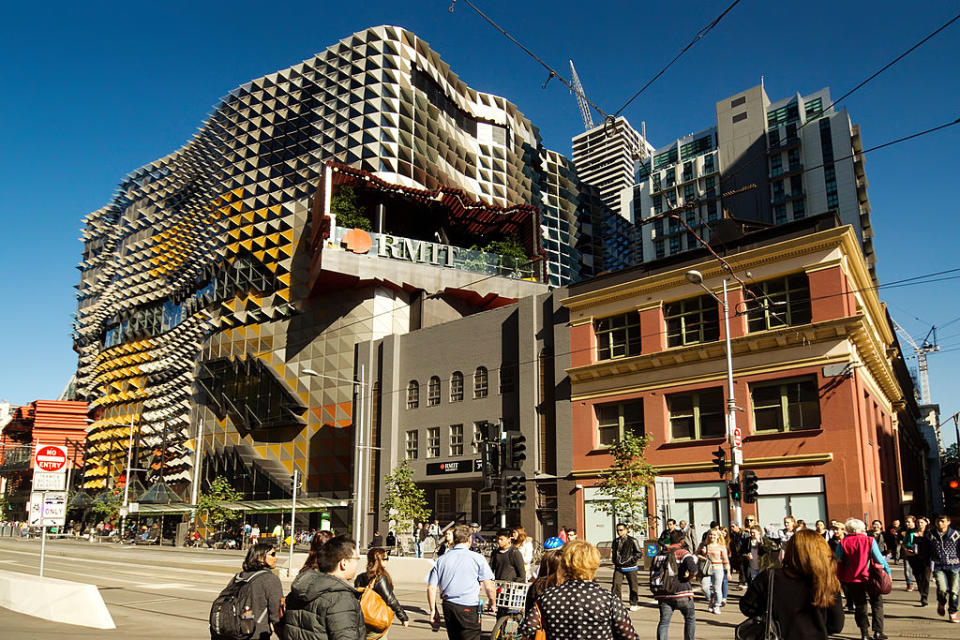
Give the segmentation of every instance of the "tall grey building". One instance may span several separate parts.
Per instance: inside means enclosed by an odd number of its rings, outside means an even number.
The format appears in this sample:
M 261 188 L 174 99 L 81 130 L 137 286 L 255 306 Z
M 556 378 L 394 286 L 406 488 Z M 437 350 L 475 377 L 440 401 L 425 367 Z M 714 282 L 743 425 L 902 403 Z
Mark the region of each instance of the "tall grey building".
M 867 262 L 874 276 L 876 261 L 859 127 L 853 124 L 846 110 L 833 108 L 827 87 L 806 96 L 798 94 L 771 103 L 762 84 L 715 103 L 715 125 L 655 149 L 650 160 L 636 163 L 636 185 L 623 193 L 624 203 L 638 222 L 683 205 L 697 203 L 683 211 L 684 220 L 708 241 L 713 223 L 723 217 L 761 225 L 778 224 L 826 211 L 836 211 L 842 222 L 852 226 L 861 242 Z M 642 226 L 643 261 L 653 260 L 697 247 L 699 241 L 675 220 L 662 220 Z
M 621 193 L 624 188 L 632 186 L 634 182 L 634 162 L 644 160 L 653 149 L 642 136 L 629 123 L 625 117 L 621 116 L 614 120 L 606 122 L 574 137 L 572 141 L 574 165 L 581 182 L 597 189 L 601 201 L 605 207 L 627 218 L 629 215 L 621 209 Z

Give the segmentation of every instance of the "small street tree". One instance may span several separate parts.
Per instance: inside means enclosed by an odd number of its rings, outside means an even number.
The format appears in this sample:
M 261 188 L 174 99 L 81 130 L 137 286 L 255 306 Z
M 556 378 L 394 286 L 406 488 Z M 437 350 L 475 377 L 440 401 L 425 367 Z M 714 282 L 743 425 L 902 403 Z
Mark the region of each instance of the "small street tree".
M 596 486 L 598 494 L 609 499 L 593 503 L 597 509 L 630 525 L 631 530 L 645 532 L 647 528 L 647 511 L 648 505 L 647 488 L 653 485 L 656 475 L 656 469 L 645 460 L 645 452 L 652 439 L 649 435 L 639 436 L 629 431 L 608 449 L 614 460 L 613 464 L 601 474 Z
M 91 504 L 90 508 L 97 520 L 108 522 L 115 520 L 118 516 L 122 503 L 122 491 L 115 489 L 109 489 L 98 495 Z
M 396 524 L 397 533 L 409 533 L 415 521 L 424 521 L 430 516 L 424 491 L 416 485 L 413 479 L 413 471 L 407 460 L 405 460 L 389 474 L 385 477 L 385 496 L 381 505 L 383 510 Z
M 359 195 L 354 187 L 347 185 L 341 185 L 331 198 L 331 211 L 336 217 L 338 226 L 346 228 L 357 228 L 369 231 L 372 225 L 370 219 L 366 217 L 359 203 Z
M 241 500 L 242 496 L 230 483 L 228 479 L 218 476 L 206 491 L 201 492 L 198 501 L 198 511 L 204 515 L 208 525 L 220 532 L 227 525 L 239 519 L 240 515 L 236 512 L 226 509 L 221 505 L 225 502 L 232 502 Z

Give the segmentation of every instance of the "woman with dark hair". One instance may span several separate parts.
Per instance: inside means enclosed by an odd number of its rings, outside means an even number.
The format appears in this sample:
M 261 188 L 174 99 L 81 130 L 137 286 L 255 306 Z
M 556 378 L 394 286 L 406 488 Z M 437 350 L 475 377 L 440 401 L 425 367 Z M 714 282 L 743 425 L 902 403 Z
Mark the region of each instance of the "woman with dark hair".
M 250 637 L 254 640 L 269 640 L 283 613 L 284 600 L 281 580 L 272 572 L 277 563 L 277 552 L 275 547 L 268 543 L 259 543 L 250 547 L 244 560 L 239 578 L 249 581 L 251 607 L 257 623 L 254 634 Z M 231 582 L 237 579 L 236 575 Z
M 330 531 L 323 530 L 316 533 L 312 539 L 308 555 L 299 573 L 303 573 L 307 571 L 317 569 L 317 558 L 320 551 L 324 544 L 334 537 Z
M 563 580 L 559 573 L 560 561 L 562 549 L 554 549 L 544 552 L 541 558 L 537 574 L 537 578 L 531 583 L 528 589 L 525 602 L 525 614 L 529 614 L 530 610 L 534 607 L 536 601 L 547 589 L 560 583 Z
M 826 640 L 829 635 L 839 633 L 843 628 L 844 616 L 839 597 L 841 587 L 837 574 L 837 562 L 828 545 L 821 535 L 811 529 L 797 529 L 785 544 L 780 568 L 771 569 L 773 581 L 773 619 L 778 624 L 783 640 Z M 740 601 L 740 611 L 746 616 L 763 616 L 766 612 L 770 582 L 770 572 L 758 575 Z
M 392 580 L 385 567 L 385 563 L 389 561 L 389 556 L 385 548 L 370 548 L 367 554 L 367 567 L 366 572 L 357 575 L 354 582 L 354 588 L 372 588 L 394 612 L 396 617 L 404 627 L 409 627 L 409 620 L 407 615 L 394 594 Z M 366 637 L 387 640 L 387 632 L 379 631 L 372 631 L 368 629 Z

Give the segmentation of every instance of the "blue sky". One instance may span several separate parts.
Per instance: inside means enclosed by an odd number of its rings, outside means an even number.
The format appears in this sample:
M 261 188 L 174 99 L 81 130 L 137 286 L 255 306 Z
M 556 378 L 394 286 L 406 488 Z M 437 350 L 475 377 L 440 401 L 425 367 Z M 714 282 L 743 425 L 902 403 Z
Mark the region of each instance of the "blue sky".
M 452 14 L 449 0 L 351 3 L 307 2 L 264 3 L 238 0 L 219 2 L 17 4 L 6 7 L 0 31 L 0 211 L 3 235 L 0 263 L 5 311 L 0 319 L 0 397 L 18 403 L 57 395 L 76 367 L 69 334 L 81 245 L 78 240 L 82 217 L 108 202 L 119 180 L 130 171 L 186 143 L 220 97 L 245 81 L 295 64 L 353 32 L 377 24 L 400 24 L 426 40 L 470 87 L 508 97 L 539 127 L 546 146 L 569 155 L 571 137 L 583 130 L 575 100 L 556 79 L 541 89 L 547 73 L 460 1 Z M 838 96 L 960 11 L 956 0 L 919 0 L 908 5 L 886 0 L 796 4 L 744 0 L 713 30 L 624 112 L 634 127 L 645 121 L 649 140 L 656 146 L 714 124 L 713 102 L 761 82 L 773 100 L 827 86 Z M 730 2 L 726 0 L 678 0 L 662 3 L 477 0 L 477 5 L 563 74 L 573 57 L 588 97 L 613 112 Z M 959 127 L 868 155 L 866 164 L 881 283 L 960 267 L 954 244 L 959 225 L 956 186 Z M 844 102 L 868 147 L 960 117 L 960 21 Z M 916 337 L 960 317 L 960 280 L 880 290 L 895 318 Z M 960 324 L 958 320 L 940 332 L 942 351 L 929 357 L 933 397 L 946 416 L 960 410 Z

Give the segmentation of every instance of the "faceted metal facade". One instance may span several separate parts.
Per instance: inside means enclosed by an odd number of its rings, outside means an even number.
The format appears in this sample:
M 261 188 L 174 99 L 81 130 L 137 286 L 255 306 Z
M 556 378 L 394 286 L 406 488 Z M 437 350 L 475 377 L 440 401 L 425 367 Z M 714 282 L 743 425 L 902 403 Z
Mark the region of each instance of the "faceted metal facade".
M 402 291 L 368 288 L 308 298 L 309 210 L 324 160 L 335 159 L 394 183 L 416 188 L 457 187 L 478 200 L 498 205 L 540 202 L 542 150 L 536 130 L 511 102 L 467 87 L 426 43 L 404 29 L 384 25 L 353 34 L 309 60 L 241 86 L 225 96 L 193 139 L 179 150 L 126 176 L 111 203 L 86 217 L 74 341 L 79 357 L 75 395 L 92 403 L 96 418 L 90 427 L 84 485 L 102 488 L 122 474 L 130 435 L 134 434 L 135 468 L 147 465 L 184 494 L 193 474 L 196 424 L 203 420 L 205 477 L 239 465 L 256 493 L 275 495 L 289 489 L 283 476 L 296 466 L 307 473 L 307 490 L 349 492 L 353 385 L 301 374 L 306 366 L 325 376 L 352 379 L 354 343 L 409 329 L 407 302 Z M 244 402 L 246 388 L 267 389 L 278 405 Z

